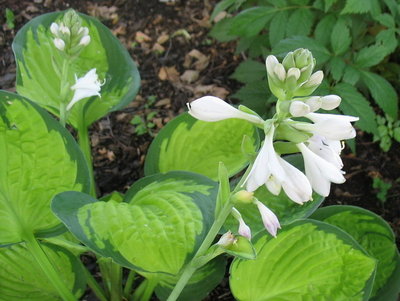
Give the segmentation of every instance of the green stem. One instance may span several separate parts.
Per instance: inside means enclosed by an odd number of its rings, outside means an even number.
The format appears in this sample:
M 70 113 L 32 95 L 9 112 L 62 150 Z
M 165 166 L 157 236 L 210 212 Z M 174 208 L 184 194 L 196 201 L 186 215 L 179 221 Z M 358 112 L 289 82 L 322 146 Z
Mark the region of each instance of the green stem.
M 26 243 L 27 248 L 37 262 L 49 281 L 56 289 L 61 297 L 65 301 L 77 301 L 77 298 L 73 294 L 66 286 L 60 277 L 59 273 L 55 269 L 49 259 L 32 233 L 28 233 L 24 239 Z
M 91 180 L 91 189 L 90 194 L 94 197 L 96 197 L 96 185 L 94 177 L 93 165 L 92 161 L 91 146 L 88 132 L 88 128 L 83 122 L 79 122 L 78 127 L 78 142 L 81 149 L 85 157 L 88 164 L 89 174 L 89 176 Z
M 108 301 L 104 291 L 94 278 L 90 272 L 85 267 L 84 269 L 86 273 L 87 281 L 88 285 L 96 296 L 100 301 Z
M 66 122 L 68 113 L 66 109 L 68 101 L 67 96 L 68 96 L 69 88 L 71 85 L 68 81 L 68 69 L 70 64 L 70 60 L 66 58 L 63 61 L 62 70 L 61 68 L 60 89 L 59 93 L 60 97 L 60 105 L 59 109 L 60 117 L 60 122 L 63 127 L 65 127 Z
M 156 279 L 145 279 L 139 286 L 135 291 L 133 295 L 130 300 L 133 301 L 148 301 L 151 297 L 157 284 L 158 284 L 158 280 Z
M 213 242 L 219 231 L 225 222 L 226 219 L 229 215 L 234 205 L 229 201 L 227 201 L 221 211 L 217 218 L 216 218 L 204 240 L 193 258 L 185 267 L 180 277 L 173 290 L 166 301 L 173 301 L 177 300 L 177 299 L 191 277 L 198 267 L 192 264 L 196 259 L 201 256 L 206 252 Z
M 127 299 L 128 299 L 131 293 L 133 283 L 135 279 L 136 273 L 135 271 L 131 270 L 130 270 L 123 292 L 124 297 Z
M 100 258 L 98 261 L 100 270 L 102 277 L 104 286 L 109 297 L 111 301 L 118 301 L 122 300 L 122 267 L 108 258 Z

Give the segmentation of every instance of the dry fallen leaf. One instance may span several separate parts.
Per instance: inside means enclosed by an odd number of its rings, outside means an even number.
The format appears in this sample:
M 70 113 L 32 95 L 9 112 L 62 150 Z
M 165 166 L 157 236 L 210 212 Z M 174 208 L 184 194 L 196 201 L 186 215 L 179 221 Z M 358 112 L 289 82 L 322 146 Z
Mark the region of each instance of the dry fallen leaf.
M 165 52 L 165 48 L 161 45 L 159 43 L 155 43 L 152 48 L 152 51 L 156 53 L 161 54 Z
M 135 39 L 138 43 L 149 42 L 151 41 L 151 38 L 147 35 L 144 33 L 140 31 L 138 31 L 137 33 L 136 31 Z
M 195 70 L 187 70 L 181 75 L 180 79 L 185 82 L 189 83 L 193 83 L 194 82 L 199 78 L 199 71 Z
M 174 66 L 170 67 L 161 67 L 158 74 L 159 79 L 163 81 L 167 80 L 174 83 L 175 82 L 179 82 L 179 73 Z
M 224 88 L 223 87 L 219 87 L 213 84 L 211 85 L 199 85 L 194 88 L 193 92 L 195 96 L 196 97 L 200 97 L 205 95 L 206 94 L 212 95 L 220 98 L 225 99 L 230 92 Z
M 169 39 L 169 35 L 165 33 L 161 34 L 157 39 L 157 43 L 161 45 L 168 41 Z
M 196 70 L 201 71 L 205 69 L 208 65 L 210 60 L 208 56 L 205 55 L 196 49 L 193 49 L 185 56 L 184 67 L 187 68 L 191 67 L 192 63 Z M 193 64 L 193 59 L 197 60 Z

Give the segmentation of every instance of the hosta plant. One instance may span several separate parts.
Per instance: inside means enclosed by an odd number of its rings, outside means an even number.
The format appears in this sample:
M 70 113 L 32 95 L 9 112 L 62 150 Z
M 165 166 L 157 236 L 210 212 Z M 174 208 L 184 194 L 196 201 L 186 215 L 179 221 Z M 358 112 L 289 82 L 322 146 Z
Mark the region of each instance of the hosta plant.
M 317 209 L 330 191 L 331 183 L 342 184 L 345 180 L 340 154 L 344 140 L 353 138 L 356 133 L 352 125 L 359 117 L 320 112 L 337 109 L 342 100 L 337 94 L 315 94 L 323 79 L 323 72 L 315 70 L 316 60 L 309 50 L 301 48 L 287 54 L 281 62 L 272 54 L 266 58 L 266 71 L 270 89 L 274 95 L 276 112 L 270 119 L 264 119 L 246 106 L 235 107 L 214 96 L 205 96 L 188 103 L 188 112 L 176 117 L 162 129 L 151 144 L 145 163 L 145 177 L 136 181 L 124 194 L 117 192 L 104 197 L 96 194 L 87 128 L 91 123 L 131 101 L 138 89 L 139 75 L 134 63 L 115 37 L 99 21 L 69 10 L 40 16 L 26 24 L 17 35 L 13 44 L 17 63 L 17 94 L 0 91 L 0 217 L 0 263 L 0 300 L 79 300 L 88 285 L 99 300 L 149 300 L 154 293 L 161 300 L 202 300 L 223 280 L 229 262 L 231 292 L 236 300 L 369 300 L 395 300 L 399 290 L 400 261 L 393 234 L 387 223 L 373 213 L 357 207 L 335 206 Z M 81 255 L 96 256 L 101 278 L 100 284 L 80 260 Z M 78 132 L 78 144 L 65 128 L 68 123 Z

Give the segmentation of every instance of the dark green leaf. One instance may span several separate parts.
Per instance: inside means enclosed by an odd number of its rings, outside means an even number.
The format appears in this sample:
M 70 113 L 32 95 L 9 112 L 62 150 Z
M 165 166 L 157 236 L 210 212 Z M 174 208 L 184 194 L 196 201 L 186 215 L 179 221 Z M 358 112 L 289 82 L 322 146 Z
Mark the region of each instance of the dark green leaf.
M 345 6 L 341 12 L 341 14 L 357 14 L 369 12 L 371 9 L 371 0 L 365 0 L 361 1 L 357 0 L 346 0 L 346 2 Z
M 344 71 L 343 80 L 344 82 L 349 84 L 354 85 L 359 81 L 361 74 L 361 72 L 357 69 L 355 68 L 351 65 L 346 65 Z
M 308 36 L 311 30 L 313 23 L 314 19 L 314 15 L 312 11 L 308 8 L 300 8 L 295 10 L 290 16 L 287 22 L 286 27 L 286 33 L 288 37 L 297 36 Z M 303 45 L 304 48 L 308 48 L 307 45 Z
M 320 22 L 317 25 L 314 32 L 315 38 L 320 44 L 326 46 L 330 41 L 331 34 L 333 30 L 333 28 L 336 23 L 336 16 L 333 14 L 329 14 L 322 18 Z
M 372 96 L 376 102 L 383 110 L 383 111 L 394 119 L 397 119 L 398 113 L 398 97 L 396 91 L 390 83 L 386 79 L 379 75 L 374 73 L 364 71 L 361 75 L 364 82 L 370 91 Z
M 277 13 L 272 19 L 269 28 L 269 37 L 270 45 L 273 47 L 280 41 L 285 37 L 285 32 L 283 29 L 287 26 L 288 16 L 288 12 L 285 10 Z
M 346 65 L 342 58 L 335 56 L 329 61 L 328 67 L 332 76 L 332 77 L 335 81 L 339 81 L 343 75 Z
M 257 35 L 266 25 L 270 20 L 273 16 L 276 11 L 270 7 L 264 7 L 255 7 L 247 9 L 243 11 L 235 17 L 233 19 L 231 26 L 230 34 L 239 36 L 244 37 L 249 37 Z
M 246 60 L 239 64 L 239 65 L 235 70 L 235 71 L 231 76 L 231 78 L 243 83 L 252 83 L 250 82 L 258 81 L 266 77 L 266 69 L 265 64 L 255 61 L 248 59 L 250 60 Z
M 380 63 L 385 57 L 388 53 L 387 48 L 382 45 L 371 45 L 373 46 L 366 47 L 362 49 L 356 54 L 355 59 L 355 65 L 362 68 L 366 68 L 374 66 Z
M 336 55 L 340 55 L 344 53 L 348 50 L 352 40 L 350 35 L 350 31 L 344 19 L 343 18 L 339 18 L 333 28 L 331 35 L 331 42 L 332 48 L 335 54 Z
M 236 38 L 236 36 L 229 33 L 230 29 L 232 26 L 233 19 L 231 18 L 225 18 L 215 24 L 209 34 L 212 37 L 216 39 L 221 42 L 227 42 L 232 40 Z
M 239 89 L 236 93 L 231 96 L 240 100 L 242 104 L 259 113 L 260 114 L 265 114 L 266 106 L 269 101 L 271 94 L 269 91 L 266 79 L 261 81 L 256 81 L 247 84 Z M 272 100 L 276 102 L 276 99 Z
M 235 4 L 236 0 L 222 0 L 224 1 L 220 1 L 215 7 L 210 17 L 211 20 L 215 20 L 214 19 L 220 12 L 224 11 L 230 7 L 234 4 Z
M 361 119 L 355 123 L 361 129 L 369 133 L 377 134 L 376 115 L 372 108 L 370 104 L 361 93 L 359 93 L 355 87 L 349 84 L 345 83 L 341 83 L 334 87 L 335 94 L 341 96 L 342 100 L 340 108 L 345 114 L 355 116 L 357 116 Z

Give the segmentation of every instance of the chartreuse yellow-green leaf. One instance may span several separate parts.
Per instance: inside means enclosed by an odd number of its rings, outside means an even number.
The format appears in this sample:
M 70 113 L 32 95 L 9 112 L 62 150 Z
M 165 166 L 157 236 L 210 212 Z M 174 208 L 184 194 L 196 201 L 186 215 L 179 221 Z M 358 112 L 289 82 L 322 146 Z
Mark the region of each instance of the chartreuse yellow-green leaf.
M 53 211 L 64 223 L 78 239 L 100 255 L 111 258 L 116 262 L 127 267 L 137 270 L 145 276 L 151 275 L 159 280 L 166 275 L 177 275 L 185 263 L 192 257 L 207 233 L 213 221 L 217 184 L 204 176 L 188 172 L 171 172 L 150 176 L 137 181 L 128 191 L 125 196 L 123 202 L 116 202 L 112 200 L 107 202 L 98 201 L 85 194 L 74 192 L 64 192 L 55 197 L 52 204 Z
M 246 301 L 270 301 L 341 300 L 351 301 L 356 300 L 368 300 L 374 275 L 376 263 L 374 259 L 368 256 L 365 252 L 349 235 L 337 228 L 328 224 L 312 220 L 301 220 L 286 226 L 279 232 L 276 239 L 261 232 L 254 239 L 254 246 L 257 252 L 257 258 L 253 260 L 245 260 L 235 259 L 231 267 L 230 286 L 233 294 L 237 300 Z
M 86 163 L 79 148 L 68 131 L 61 127 L 57 121 L 36 105 L 20 96 L 0 90 L 0 241 L 0 245 L 6 245 L 23 241 L 26 235 L 38 235 L 53 232 L 62 224 L 50 210 L 50 202 L 53 196 L 60 192 L 68 190 L 88 191 L 90 185 Z
M 249 158 L 242 152 L 242 143 L 244 136 L 248 136 L 251 140 L 254 151 L 257 149 L 259 141 L 257 130 L 252 124 L 244 120 L 238 119 L 231 119 L 215 122 L 204 122 L 191 117 L 188 113 L 184 113 L 170 122 L 161 130 L 152 143 L 147 154 L 145 165 L 145 174 L 149 175 L 160 172 L 165 172 L 173 170 L 184 170 L 199 173 L 207 176 L 214 180 L 218 179 L 219 162 L 223 162 L 228 172 L 229 176 L 232 176 L 241 170 L 249 163 Z
M 0 301 L 20 301 L 24 300 L 35 301 L 54 301 L 61 300 L 59 293 L 49 282 L 46 276 L 32 255 L 27 249 L 23 243 L 1 248 L 0 249 Z M 55 269 L 66 286 L 78 299 L 84 292 L 86 287 L 85 276 L 81 262 L 73 255 L 68 251 L 60 247 L 49 244 L 42 244 L 41 246 L 49 259 L 50 259 Z
M 89 125 L 109 112 L 122 108 L 134 99 L 139 87 L 140 79 L 139 73 L 135 64 L 127 51 L 109 29 L 94 18 L 79 13 L 83 26 L 89 28 L 90 42 L 76 58 L 68 62 L 66 78 L 72 87 L 75 83 L 75 75 L 79 78 L 83 76 L 90 70 L 95 68 L 103 85 L 100 92 L 102 98 L 95 96 L 80 101 L 72 107 L 68 122 L 77 128 L 79 124 L 84 127 Z M 62 70 L 63 60 L 63 53 L 56 48 L 53 42 L 54 37 L 50 30 L 50 24 L 61 20 L 66 11 L 46 14 L 33 19 L 21 28 L 15 38 L 12 45 L 16 59 L 17 67 L 17 89 L 18 93 L 29 98 L 58 116 L 61 102 L 69 102 L 73 96 L 73 92 L 70 88 L 66 99 L 60 99 L 61 72 L 55 69 Z
M 377 269 L 373 289 L 371 295 L 376 300 L 393 301 L 397 300 L 400 289 L 400 262 L 394 234 L 389 225 L 379 216 L 368 210 L 352 206 L 329 206 L 317 210 L 312 216 L 313 219 L 317 219 L 341 228 L 349 234 L 373 257 L 377 260 Z

